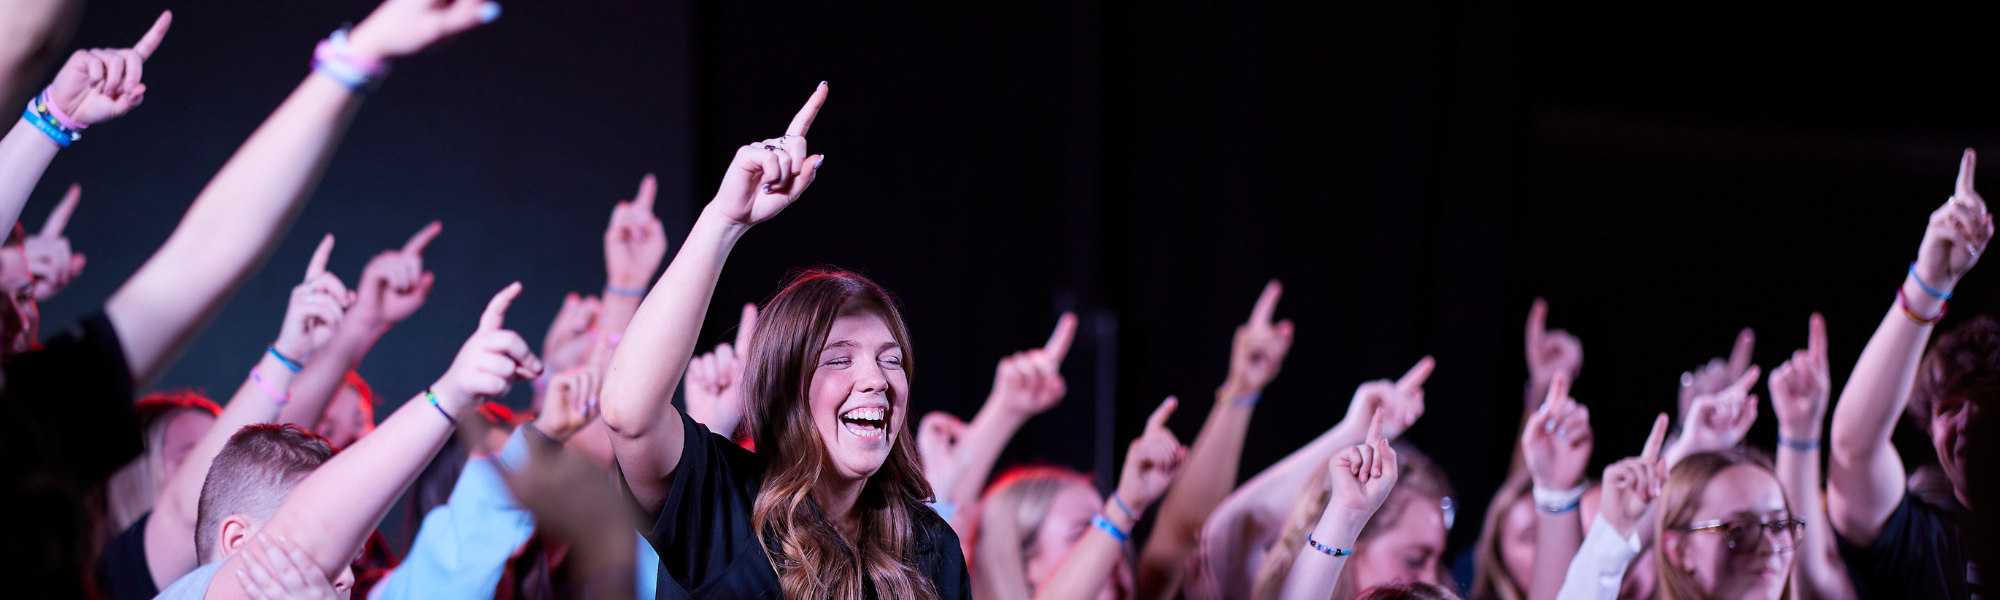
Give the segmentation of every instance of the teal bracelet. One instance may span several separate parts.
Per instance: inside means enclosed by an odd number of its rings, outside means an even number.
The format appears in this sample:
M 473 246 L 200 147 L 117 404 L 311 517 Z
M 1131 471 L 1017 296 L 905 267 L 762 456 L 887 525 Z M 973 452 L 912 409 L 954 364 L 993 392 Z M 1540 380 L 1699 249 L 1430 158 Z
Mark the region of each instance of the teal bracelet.
M 1129 539 L 1129 534 L 1122 530 L 1112 523 L 1101 514 L 1097 514 L 1092 516 L 1092 525 L 1108 534 L 1122 544 L 1126 543 Z
M 1822 439 L 1802 440 L 1779 436 L 1778 442 L 1781 447 L 1800 452 L 1812 452 L 1820 450 L 1822 446 Z
M 1310 547 L 1318 551 L 1333 557 L 1344 557 L 1353 554 L 1353 550 L 1347 550 L 1332 548 L 1319 543 L 1309 534 L 1307 541 Z
M 298 373 L 302 371 L 303 365 L 286 357 L 279 352 L 272 346 L 267 346 L 267 352 L 289 370 L 294 373 Z
M 613 295 L 644 299 L 647 294 L 647 290 L 614 286 L 607 283 L 604 288 L 605 292 Z
M 1921 289 L 1928 294 L 1941 300 L 1949 300 L 1954 295 L 1950 292 L 1941 292 L 1931 287 L 1919 277 L 1914 268 L 1915 262 L 1910 263 L 1908 272 L 1911 279 L 1914 280 Z
M 23 113 L 23 118 L 49 138 L 60 147 L 65 148 L 69 147 L 72 142 L 80 138 L 80 134 L 68 130 L 36 111 L 36 102 L 32 100 Z

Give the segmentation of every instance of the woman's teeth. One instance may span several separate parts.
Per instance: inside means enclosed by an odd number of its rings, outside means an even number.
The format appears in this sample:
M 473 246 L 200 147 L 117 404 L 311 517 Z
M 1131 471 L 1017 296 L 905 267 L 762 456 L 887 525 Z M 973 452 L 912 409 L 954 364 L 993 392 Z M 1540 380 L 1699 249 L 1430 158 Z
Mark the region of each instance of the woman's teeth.
M 842 424 L 849 432 L 858 437 L 868 438 L 881 437 L 886 431 L 885 423 L 886 409 L 879 407 L 853 409 L 841 415 Z

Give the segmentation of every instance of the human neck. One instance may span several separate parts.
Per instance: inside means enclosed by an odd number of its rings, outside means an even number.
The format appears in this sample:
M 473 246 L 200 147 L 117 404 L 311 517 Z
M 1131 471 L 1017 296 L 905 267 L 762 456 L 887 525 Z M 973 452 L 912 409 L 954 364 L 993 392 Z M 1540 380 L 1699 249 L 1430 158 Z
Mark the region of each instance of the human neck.
M 860 519 L 857 507 L 859 498 L 867 482 L 866 478 L 850 481 L 844 481 L 837 477 L 823 479 L 810 494 L 827 519 L 833 524 L 845 540 L 852 544 L 859 538 Z

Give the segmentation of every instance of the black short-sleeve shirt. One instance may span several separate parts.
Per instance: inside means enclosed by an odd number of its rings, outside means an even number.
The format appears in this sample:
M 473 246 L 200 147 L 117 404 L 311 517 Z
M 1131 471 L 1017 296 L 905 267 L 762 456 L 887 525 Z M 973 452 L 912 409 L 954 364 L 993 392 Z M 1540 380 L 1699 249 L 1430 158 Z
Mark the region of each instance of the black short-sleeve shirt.
M 683 414 L 684 447 L 664 506 L 645 536 L 660 557 L 657 598 L 661 600 L 684 598 L 749 599 L 783 599 L 776 572 L 759 543 L 751 518 L 765 466 L 763 458 L 712 432 Z M 928 509 L 916 512 L 915 550 L 909 559 L 927 574 L 943 600 L 969 599 L 971 587 L 959 540 L 948 524 Z M 866 586 L 867 597 L 877 598 L 872 583 Z
M 1964 600 L 1969 598 L 1968 573 L 1973 567 L 1968 561 L 1961 529 L 1960 508 L 1935 506 L 1907 492 L 1902 501 L 1888 517 L 1876 539 L 1868 547 L 1860 547 L 1837 535 L 1839 550 L 1860 599 L 1925 598 Z
M 109 541 L 101 551 L 96 566 L 96 576 L 100 589 L 109 600 L 148 600 L 158 595 L 160 591 L 153 580 L 145 549 L 145 530 L 151 515 L 150 511 L 143 515 L 126 530 Z

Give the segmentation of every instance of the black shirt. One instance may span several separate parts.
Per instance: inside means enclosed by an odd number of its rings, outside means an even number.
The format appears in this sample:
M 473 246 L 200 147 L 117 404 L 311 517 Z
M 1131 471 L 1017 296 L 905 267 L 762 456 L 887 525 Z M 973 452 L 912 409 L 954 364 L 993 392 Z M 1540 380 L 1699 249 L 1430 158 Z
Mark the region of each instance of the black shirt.
M 136 520 L 132 526 L 109 541 L 102 550 L 96 565 L 96 577 L 101 591 L 111 600 L 149 600 L 160 593 L 152 577 L 145 549 L 145 530 L 150 517 L 150 511 Z
M 0 573 L 15 586 L 8 595 L 23 597 L 71 597 L 83 595 L 91 583 L 88 546 L 97 517 L 84 507 L 91 488 L 106 481 L 117 469 L 144 451 L 139 419 L 132 407 L 135 387 L 116 332 L 102 312 L 85 319 L 41 349 L 21 355 L 4 365 L 4 391 L 0 391 L 0 466 L 0 479 L 11 514 L 28 516 L 9 521 L 11 529 L 0 540 Z
M 663 508 L 645 537 L 661 558 L 657 595 L 660 600 L 684 598 L 713 598 L 724 599 L 783 598 L 776 572 L 759 543 L 751 519 L 765 466 L 761 457 L 712 432 L 683 414 L 684 448 Z M 948 600 L 970 599 L 971 587 L 958 536 L 934 512 L 926 509 L 913 511 L 916 530 L 912 562 L 935 584 L 939 597 Z M 870 581 L 865 589 L 869 598 L 878 597 Z
M 1968 561 L 1961 529 L 1963 509 L 1956 506 L 1942 507 L 1928 503 L 1907 492 L 1902 501 L 1888 517 L 1873 543 L 1867 547 L 1858 547 L 1837 534 L 1839 550 L 1860 598 L 1926 598 L 1964 600 L 1969 598 L 1968 571 L 1974 567 Z

